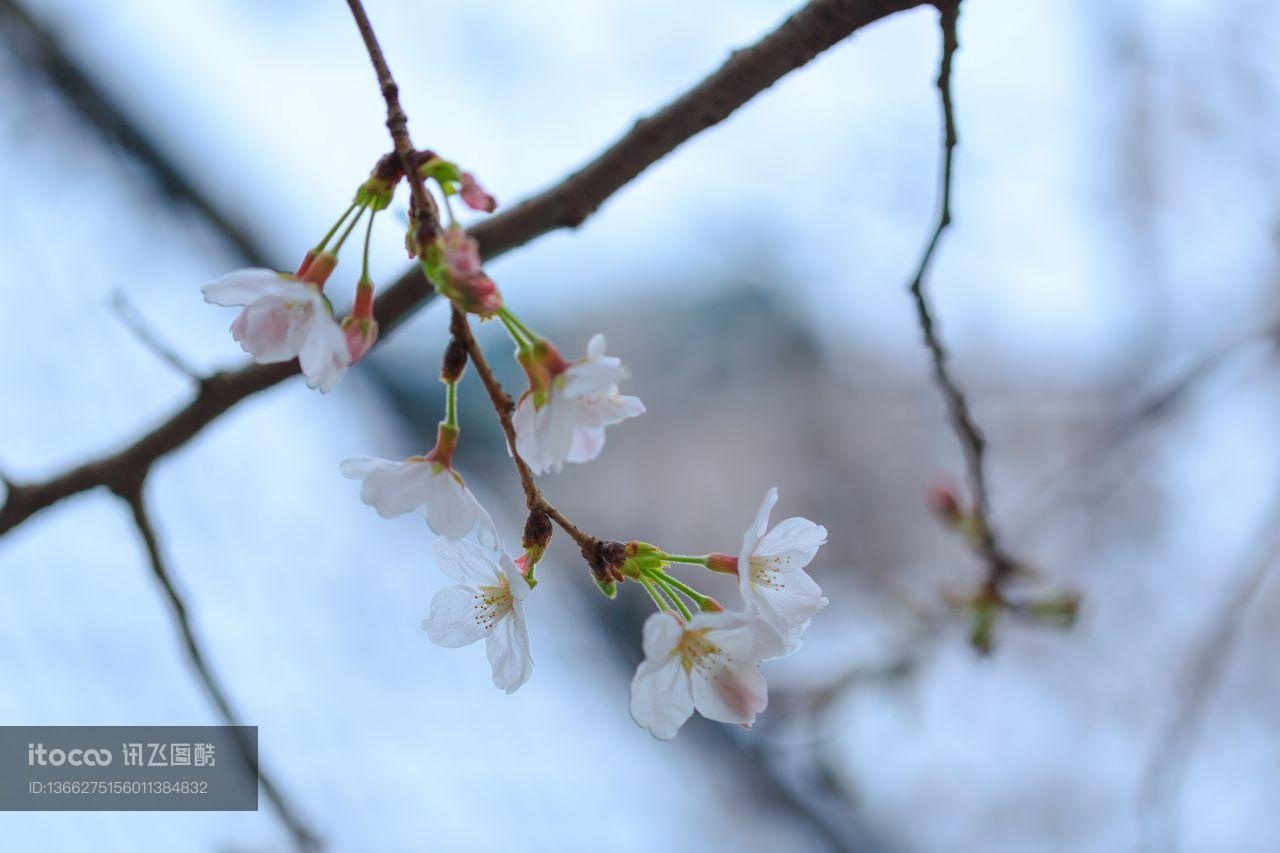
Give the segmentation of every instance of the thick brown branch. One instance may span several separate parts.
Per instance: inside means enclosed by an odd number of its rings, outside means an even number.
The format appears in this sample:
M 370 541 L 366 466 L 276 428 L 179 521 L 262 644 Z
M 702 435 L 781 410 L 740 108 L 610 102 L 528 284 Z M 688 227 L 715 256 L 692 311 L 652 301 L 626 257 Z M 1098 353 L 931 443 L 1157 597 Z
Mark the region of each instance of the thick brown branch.
M 119 484 L 114 487 L 118 495 L 130 508 L 134 522 L 146 548 L 153 577 L 163 592 L 173 614 L 188 658 L 224 724 L 232 728 L 244 725 L 231 704 L 226 692 L 217 679 L 195 635 L 184 599 L 174 584 L 161 551 L 158 538 L 148 513 L 142 491 L 144 484 L 140 481 Z M 272 778 L 261 768 L 254 744 L 240 736 L 240 728 L 233 728 L 236 745 L 245 766 L 251 772 L 293 837 L 298 848 L 305 850 L 317 849 L 321 846 L 318 838 L 299 816 Z
M 552 230 L 579 225 L 610 196 L 685 141 L 721 121 L 761 91 L 860 28 L 891 14 L 925 4 L 926 0 L 813 0 L 755 45 L 735 52 L 718 70 L 663 109 L 641 121 L 605 152 L 557 185 L 474 227 L 471 232 L 488 260 Z M 220 372 L 203 381 L 195 399 L 145 436 L 120 452 L 93 461 L 39 483 L 12 486 L 0 513 L 0 535 L 60 500 L 90 489 L 143 477 L 157 459 L 185 444 L 210 422 L 242 400 L 298 373 L 297 362 L 271 365 L 251 365 L 238 370 Z M 434 291 L 416 267 L 384 292 L 375 303 L 375 315 L 384 335 L 432 297 Z

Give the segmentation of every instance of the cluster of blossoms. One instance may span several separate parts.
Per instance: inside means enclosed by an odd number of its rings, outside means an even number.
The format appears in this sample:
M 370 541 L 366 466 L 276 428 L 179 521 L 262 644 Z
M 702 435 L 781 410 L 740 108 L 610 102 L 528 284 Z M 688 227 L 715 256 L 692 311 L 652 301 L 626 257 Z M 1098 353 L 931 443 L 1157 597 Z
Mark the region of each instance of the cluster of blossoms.
M 524 608 L 552 535 L 553 519 L 578 541 L 598 587 L 611 599 L 626 580 L 640 585 L 658 610 L 643 625 L 643 659 L 631 684 L 631 713 L 636 722 L 661 740 L 673 737 L 695 709 L 711 720 L 750 726 L 768 702 L 760 663 L 795 652 L 810 620 L 828 601 L 805 569 L 826 539 L 826 528 L 799 517 L 768 525 L 778 492 L 770 490 L 735 554 L 674 555 L 646 542 L 602 542 L 579 532 L 542 501 L 531 477 L 595 459 L 603 451 L 606 429 L 646 411 L 639 399 L 619 393 L 628 371 L 617 357 L 607 355 L 604 336 L 591 337 L 584 357 L 572 362 L 512 312 L 483 268 L 478 244 L 454 219 L 450 200 L 456 197 L 472 209 L 491 213 L 498 205 L 471 174 L 427 151 L 412 159 L 416 179 L 436 186 L 449 222 L 442 228 L 434 209 L 411 206 L 406 246 L 438 293 L 451 302 L 464 327 L 466 314 L 498 319 L 515 344 L 515 357 L 529 379 L 510 419 L 508 450 L 524 472 L 530 507 L 518 556 L 509 556 L 493 520 L 452 465 L 461 432 L 457 415 L 457 388 L 472 352 L 456 328 L 444 353 L 440 378 L 446 388 L 445 414 L 430 451 L 401 461 L 358 456 L 341 462 L 341 475 L 361 482 L 360 499 L 387 519 L 418 511 L 435 534 L 434 559 L 455 584 L 436 593 L 423 627 L 431 641 L 446 647 L 468 646 L 484 637 L 495 686 L 511 694 L 528 680 L 534 668 Z M 230 328 L 236 341 L 260 364 L 296 359 L 310 386 L 326 392 L 372 347 L 378 332 L 368 268 L 369 239 L 375 215 L 388 206 L 403 174 L 398 157 L 382 159 L 343 214 L 292 275 L 259 269 L 237 271 L 203 287 L 207 302 L 243 308 Z M 350 314 L 339 324 L 323 289 L 342 247 L 365 212 L 369 214 L 362 267 Z M 673 564 L 696 565 L 712 572 L 736 575 L 742 602 L 733 612 L 672 574 Z

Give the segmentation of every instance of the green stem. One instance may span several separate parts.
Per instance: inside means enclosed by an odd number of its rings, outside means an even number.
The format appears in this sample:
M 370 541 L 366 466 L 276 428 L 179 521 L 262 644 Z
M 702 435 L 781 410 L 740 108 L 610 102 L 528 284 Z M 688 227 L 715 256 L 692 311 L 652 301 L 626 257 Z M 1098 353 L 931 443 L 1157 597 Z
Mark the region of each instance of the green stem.
M 658 594 L 652 581 L 645 577 L 641 577 L 640 582 L 657 607 L 659 611 L 666 612 L 670 610 L 669 606 L 662 597 Z
M 498 309 L 496 314 L 517 346 L 519 350 L 525 351 L 531 348 L 533 342 L 524 336 L 521 324 L 516 320 L 505 307 Z
M 358 205 L 358 202 L 353 202 L 338 219 L 313 250 L 317 254 L 322 252 L 346 219 Z
M 373 226 L 377 211 L 371 211 L 367 226 L 363 250 L 363 257 L 361 281 L 365 281 L 369 280 L 369 260 L 371 236 Z
M 352 232 L 367 207 L 362 205 L 356 214 L 343 232 L 333 248 L 332 252 L 336 255 Z
M 654 579 L 678 591 L 686 596 L 696 604 L 701 609 L 705 603 L 709 600 L 707 596 L 703 595 L 696 590 L 663 571 L 659 569 L 653 571 L 653 575 Z
M 445 424 L 450 427 L 457 428 L 457 382 L 450 382 L 445 384 L 447 388 Z
M 655 575 L 649 575 L 657 588 L 669 598 L 680 612 L 686 622 L 692 619 L 692 613 L 688 607 L 671 586 L 666 583 L 663 579 Z
M 677 555 L 664 553 L 662 556 L 666 561 L 707 566 L 707 557 L 703 556 Z
M 499 309 L 499 314 L 504 316 L 504 321 L 508 322 L 514 325 L 519 331 L 523 333 L 531 344 L 535 343 L 540 340 L 540 336 L 520 320 L 508 307 L 505 306 Z

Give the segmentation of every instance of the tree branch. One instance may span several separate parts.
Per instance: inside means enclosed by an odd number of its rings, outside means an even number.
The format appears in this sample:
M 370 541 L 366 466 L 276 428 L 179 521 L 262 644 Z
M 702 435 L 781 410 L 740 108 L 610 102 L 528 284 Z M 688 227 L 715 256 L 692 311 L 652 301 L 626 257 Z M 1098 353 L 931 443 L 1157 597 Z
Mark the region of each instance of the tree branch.
M 942 341 L 924 287 L 926 276 L 943 234 L 952 222 L 951 207 L 954 151 L 958 141 L 951 88 L 953 59 L 958 49 L 958 21 L 960 0 L 938 0 L 942 46 L 937 81 L 944 134 L 937 220 L 909 287 L 923 338 L 931 358 L 934 379 L 945 400 L 950 423 L 963 451 L 972 498 L 972 512 L 977 523 L 975 548 L 987 566 L 986 593 L 996 601 L 1001 601 L 1001 584 L 1016 569 L 1016 563 L 1007 556 L 1001 547 L 991 516 L 991 506 L 985 468 L 986 440 L 973 415 L 963 391 L 948 366 L 949 355 Z
M 208 663 L 208 658 L 196 638 L 185 602 L 175 586 L 162 554 L 157 536 L 148 513 L 143 495 L 143 481 L 115 486 L 117 495 L 129 506 L 136 527 L 146 548 L 153 576 L 162 590 L 171 609 L 189 660 L 224 724 L 232 728 L 244 725 Z M 299 816 L 272 778 L 261 768 L 255 746 L 241 735 L 241 729 L 233 728 L 232 733 L 241 758 L 288 829 L 299 849 L 312 850 L 321 846 L 318 838 Z
M 735 51 L 717 71 L 657 113 L 637 122 L 622 138 L 592 161 L 555 186 L 476 226 L 470 231 L 488 260 L 555 229 L 578 226 L 612 195 L 683 142 L 723 120 L 765 88 L 862 27 L 900 11 L 926 4 L 927 0 L 812 0 L 752 47 Z M 196 397 L 174 415 L 126 448 L 40 482 L 13 485 L 0 512 L 0 534 L 7 532 L 38 512 L 66 498 L 94 488 L 142 479 L 158 459 L 182 446 L 216 418 L 241 401 L 298 373 L 296 362 L 223 370 L 202 381 Z M 434 291 L 416 267 L 387 289 L 375 303 L 375 316 L 384 335 L 432 298 Z
M 501 386 L 473 335 L 467 317 L 455 307 L 452 311 L 451 332 L 466 347 L 469 357 L 482 381 L 501 424 L 526 497 L 526 505 L 529 511 L 541 510 L 560 526 L 578 545 L 586 559 L 590 562 L 595 554 L 600 543 L 597 538 L 584 532 L 545 499 L 535 481 L 531 471 L 516 449 L 516 434 L 512 418 L 514 404 Z

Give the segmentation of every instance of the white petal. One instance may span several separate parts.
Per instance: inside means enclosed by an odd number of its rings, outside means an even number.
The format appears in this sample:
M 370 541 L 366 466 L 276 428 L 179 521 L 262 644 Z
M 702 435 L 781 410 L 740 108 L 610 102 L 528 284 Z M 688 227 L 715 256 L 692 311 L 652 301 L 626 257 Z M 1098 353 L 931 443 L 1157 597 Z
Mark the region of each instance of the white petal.
M 541 474 L 547 466 L 540 449 L 534 430 L 535 407 L 531 395 L 525 395 L 519 402 L 513 417 L 513 424 L 516 434 L 516 451 L 535 474 Z
M 761 556 L 788 556 L 792 567 L 802 568 L 812 561 L 818 550 L 827 540 L 827 531 L 825 527 L 800 517 L 791 517 L 780 522 L 761 539 L 755 550 L 755 554 Z
M 439 538 L 433 542 L 433 553 L 438 566 L 451 578 L 460 582 L 484 586 L 497 586 L 501 585 L 500 574 L 501 570 L 496 553 L 466 539 L 450 540 Z
M 706 639 L 722 651 L 733 667 L 775 658 L 785 653 L 784 639 L 771 626 L 755 613 L 720 612 L 695 614 L 686 629 L 691 631 L 706 629 Z
M 587 358 L 591 360 L 596 360 L 604 357 L 606 346 L 606 341 L 603 334 L 597 332 L 589 341 L 587 347 Z
M 566 370 L 560 379 L 562 391 L 567 399 L 571 399 L 583 396 L 616 396 L 618 384 L 627 378 L 629 374 L 618 358 L 606 357 L 576 363 Z
M 594 459 L 602 452 L 605 442 L 605 429 L 601 427 L 594 427 L 574 426 L 566 461 L 578 464 L 586 463 Z
M 448 539 L 461 539 L 474 527 L 479 518 L 476 509 L 479 504 L 451 470 L 442 468 L 431 476 L 433 486 L 423 507 L 429 527 L 439 535 Z
M 455 648 L 468 645 L 489 634 L 495 626 L 483 618 L 482 592 L 474 587 L 460 585 L 447 587 L 439 591 L 432 600 L 429 616 L 423 621 L 422 626 L 433 643 L 444 647 Z
M 313 321 L 298 354 L 301 370 L 306 375 L 308 386 L 327 393 L 335 386 L 345 372 L 350 362 L 350 352 L 344 335 L 338 325 L 323 307 L 316 307 Z
M 673 654 L 683 634 L 683 627 L 678 619 L 669 613 L 659 612 L 651 615 L 644 624 L 642 644 L 645 660 L 642 666 L 655 662 L 660 664 Z
M 201 287 L 205 302 L 223 306 L 233 306 L 246 305 L 264 296 L 285 295 L 291 292 L 291 287 L 304 287 L 292 277 L 270 269 L 260 268 L 247 268 L 233 271 Z
M 510 695 L 531 677 L 533 665 L 526 626 L 523 613 L 523 605 L 517 602 L 511 614 L 502 620 L 489 635 L 486 642 L 486 652 L 492 671 L 494 685 Z
M 398 462 L 367 457 L 358 457 L 342 461 L 341 468 L 343 475 L 350 479 L 362 479 L 361 499 L 366 504 L 374 508 L 385 518 L 394 518 L 427 503 L 436 487 L 432 474 L 432 462 L 413 460 Z
M 631 685 L 630 713 L 637 724 L 651 733 L 656 739 L 667 740 L 673 738 L 683 724 L 692 714 L 694 707 L 689 678 L 677 656 L 671 655 L 662 665 L 646 667 L 648 660 L 638 668 Z
M 748 567 L 750 558 L 754 553 L 761 538 L 767 532 L 769 515 L 778 498 L 777 488 L 773 487 L 767 493 L 757 513 L 756 519 L 744 534 L 741 548 L 738 559 L 738 576 L 740 592 L 745 607 L 749 609 L 755 605 L 751 589 L 752 585 L 752 577 Z
M 645 408 L 638 398 L 620 396 L 615 393 L 607 396 L 585 395 L 576 399 L 576 408 L 574 412 L 574 420 L 577 425 L 592 427 L 600 427 L 613 425 L 643 413 Z
M 572 440 L 575 413 L 573 405 L 564 399 L 558 391 L 553 390 L 550 400 L 533 415 L 533 433 L 541 458 L 551 470 L 558 472 L 567 458 Z
M 697 677 L 697 669 L 691 683 L 694 706 L 703 717 L 720 722 L 750 726 L 758 713 L 762 712 L 767 707 L 767 685 L 755 662 L 740 666 L 725 667 L 711 673 L 706 677 Z

